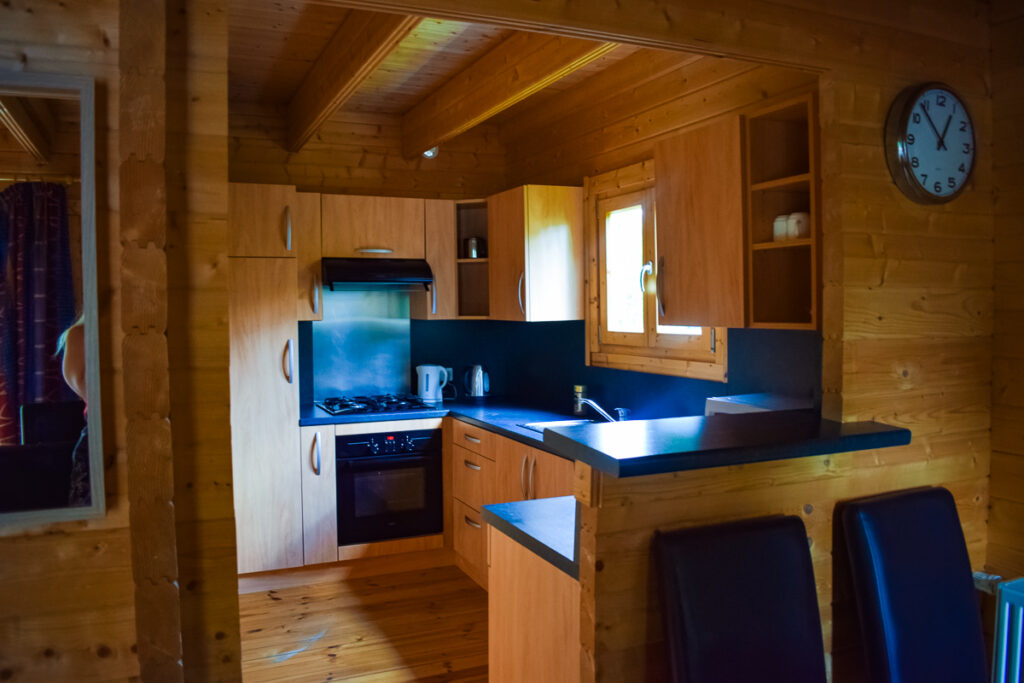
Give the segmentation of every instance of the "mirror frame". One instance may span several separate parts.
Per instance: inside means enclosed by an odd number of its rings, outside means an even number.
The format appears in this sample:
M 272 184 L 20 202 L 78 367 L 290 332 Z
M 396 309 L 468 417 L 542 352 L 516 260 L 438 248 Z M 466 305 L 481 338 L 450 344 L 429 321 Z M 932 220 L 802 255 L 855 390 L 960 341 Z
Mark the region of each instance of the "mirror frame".
M 29 526 L 102 517 L 106 513 L 104 456 L 103 449 L 98 302 L 96 221 L 95 106 L 95 83 L 92 77 L 72 75 L 0 71 L 0 94 L 53 99 L 78 100 L 80 109 L 79 115 L 81 214 L 82 307 L 85 318 L 85 345 L 88 418 L 89 473 L 91 505 L 4 513 L 0 513 L 0 535 Z

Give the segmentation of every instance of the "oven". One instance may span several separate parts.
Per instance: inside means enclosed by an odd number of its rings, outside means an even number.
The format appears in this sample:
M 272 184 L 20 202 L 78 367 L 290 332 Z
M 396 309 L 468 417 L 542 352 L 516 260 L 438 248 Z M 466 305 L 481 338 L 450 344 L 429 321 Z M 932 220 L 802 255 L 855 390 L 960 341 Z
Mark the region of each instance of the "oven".
M 426 429 L 336 436 L 336 461 L 338 536 L 339 546 L 440 533 L 443 529 L 442 460 L 441 429 Z

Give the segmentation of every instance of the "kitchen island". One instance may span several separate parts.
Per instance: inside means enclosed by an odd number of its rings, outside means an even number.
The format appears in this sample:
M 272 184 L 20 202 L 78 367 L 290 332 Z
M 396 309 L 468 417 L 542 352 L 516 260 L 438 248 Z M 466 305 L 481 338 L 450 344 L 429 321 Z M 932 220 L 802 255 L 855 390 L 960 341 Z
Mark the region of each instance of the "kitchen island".
M 562 427 L 544 431 L 545 449 L 575 460 L 574 496 L 484 506 L 483 519 L 489 524 L 490 566 L 491 680 L 578 680 L 585 681 L 662 680 L 666 677 L 658 583 L 650 562 L 650 546 L 654 531 L 774 514 L 800 515 L 807 527 L 827 648 L 831 642 L 831 517 L 835 501 L 877 492 L 869 478 L 859 484 L 845 475 L 864 459 L 881 460 L 884 448 L 908 444 L 911 436 L 908 430 L 872 423 L 836 423 L 807 410 L 747 415 L 724 415 Z M 916 479 L 891 482 L 890 489 L 929 484 L 931 475 L 923 471 Z

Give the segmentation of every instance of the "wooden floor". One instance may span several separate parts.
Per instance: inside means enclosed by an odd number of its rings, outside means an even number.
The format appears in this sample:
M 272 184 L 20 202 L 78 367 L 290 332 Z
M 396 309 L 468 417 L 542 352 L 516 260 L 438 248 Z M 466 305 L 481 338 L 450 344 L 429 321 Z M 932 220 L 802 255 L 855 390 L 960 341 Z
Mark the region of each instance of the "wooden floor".
M 246 683 L 273 681 L 487 681 L 487 594 L 454 566 L 442 566 L 371 576 L 331 569 L 271 575 L 267 578 L 242 578 L 240 584 L 243 678 Z

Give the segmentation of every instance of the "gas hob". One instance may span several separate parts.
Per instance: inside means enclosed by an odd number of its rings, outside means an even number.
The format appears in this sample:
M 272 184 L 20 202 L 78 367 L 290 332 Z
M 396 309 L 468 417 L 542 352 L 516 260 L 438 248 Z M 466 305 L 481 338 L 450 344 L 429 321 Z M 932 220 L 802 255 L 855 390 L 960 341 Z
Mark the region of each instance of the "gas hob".
M 387 394 L 374 396 L 330 397 L 313 403 L 318 407 L 331 415 L 343 415 L 373 413 L 400 413 L 410 411 L 428 410 L 436 407 L 429 404 L 412 395 L 396 395 Z

